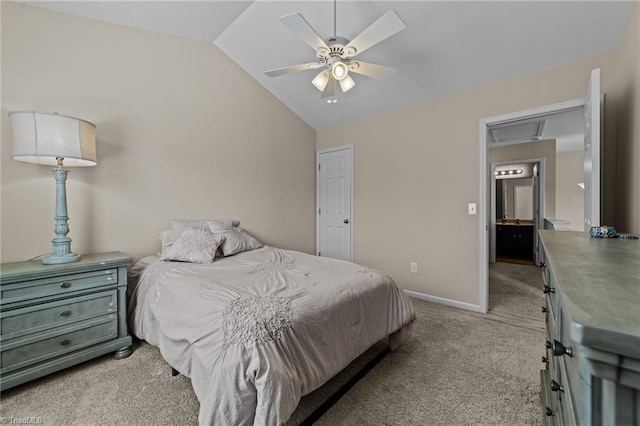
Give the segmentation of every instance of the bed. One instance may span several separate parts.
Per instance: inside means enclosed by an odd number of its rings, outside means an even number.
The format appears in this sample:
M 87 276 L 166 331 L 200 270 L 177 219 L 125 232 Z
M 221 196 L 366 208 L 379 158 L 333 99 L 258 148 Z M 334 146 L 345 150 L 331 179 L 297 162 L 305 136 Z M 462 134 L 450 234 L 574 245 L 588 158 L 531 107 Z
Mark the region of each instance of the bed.
M 218 247 L 211 247 L 191 235 L 190 242 L 199 240 L 200 248 L 207 246 L 211 262 L 192 262 L 194 256 L 178 261 L 167 259 L 164 239 L 163 254 L 145 257 L 136 263 L 130 273 L 129 304 L 129 325 L 136 336 L 159 348 L 163 357 L 171 367 L 190 378 L 200 404 L 199 423 L 203 425 L 281 425 L 291 416 L 301 397 L 317 389 L 375 343 L 387 337 L 391 350 L 408 340 L 415 316 L 411 302 L 390 277 L 379 271 L 353 263 L 257 244 L 231 254 L 236 249 L 224 250 L 233 233 L 246 233 L 239 240 L 250 241 L 245 230 L 224 224 L 225 233 L 214 227 Z M 171 242 L 180 233 L 172 229 Z

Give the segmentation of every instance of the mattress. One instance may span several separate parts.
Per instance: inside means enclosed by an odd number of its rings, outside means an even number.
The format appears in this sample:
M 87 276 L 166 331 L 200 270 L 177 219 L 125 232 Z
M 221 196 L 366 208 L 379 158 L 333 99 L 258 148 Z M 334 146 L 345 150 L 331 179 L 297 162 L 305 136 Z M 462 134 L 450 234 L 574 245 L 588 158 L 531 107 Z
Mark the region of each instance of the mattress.
M 392 350 L 408 339 L 415 316 L 411 301 L 387 274 L 354 263 L 265 246 L 206 264 L 162 261 L 157 255 L 143 258 L 131 269 L 129 285 L 129 325 L 136 336 L 159 348 L 166 361 L 183 375 L 190 377 L 200 403 L 199 424 L 276 425 L 284 423 L 294 411 L 301 397 L 318 388 L 375 343 L 388 337 Z

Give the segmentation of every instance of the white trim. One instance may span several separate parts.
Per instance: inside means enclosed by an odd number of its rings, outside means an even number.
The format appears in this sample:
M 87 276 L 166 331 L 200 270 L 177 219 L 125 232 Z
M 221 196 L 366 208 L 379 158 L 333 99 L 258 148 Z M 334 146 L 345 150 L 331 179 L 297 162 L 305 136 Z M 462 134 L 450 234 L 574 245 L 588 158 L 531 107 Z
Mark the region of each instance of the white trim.
M 484 313 L 488 313 L 488 276 L 489 272 L 487 250 L 488 241 L 487 236 L 488 232 L 487 215 L 487 208 L 485 204 L 487 200 L 487 143 L 486 139 L 487 135 L 487 127 L 489 122 L 485 119 L 481 119 L 479 125 L 479 133 L 480 137 L 479 144 L 479 183 L 479 213 L 478 217 L 479 223 L 479 242 L 480 246 L 479 253 L 479 312 Z
M 549 115 L 561 112 L 584 108 L 586 97 L 577 99 L 530 109 L 518 111 L 481 119 L 480 122 L 486 122 L 487 126 L 506 123 L 512 121 Z
M 350 225 L 350 257 L 349 261 L 353 261 L 354 257 L 354 213 L 354 172 L 353 168 L 354 160 L 354 144 L 346 144 L 348 145 L 343 145 L 320 149 L 316 150 L 316 163 L 315 167 L 316 173 L 316 204 L 315 211 L 318 212 L 320 204 L 320 172 L 319 168 L 320 162 L 320 155 L 331 152 L 343 150 L 349 150 L 351 162 L 350 167 L 350 180 L 351 184 L 350 193 L 350 200 L 351 198 L 349 215 Z M 316 255 L 318 255 L 320 251 L 320 222 L 319 214 L 315 213 L 316 217 Z
M 476 312 L 481 312 L 480 306 L 467 303 L 445 298 L 443 298 L 409 290 L 402 290 L 409 296 L 418 299 L 436 303 L 453 307 L 471 311 Z
M 503 123 L 520 119 L 524 119 L 566 111 L 584 107 L 586 99 L 582 98 L 559 103 L 548 105 L 536 108 L 508 113 L 491 117 L 485 118 L 479 120 L 479 188 L 480 200 L 479 229 L 479 312 L 488 313 L 488 267 L 489 259 L 487 211 L 487 196 L 488 169 L 487 160 L 487 127 L 490 125 Z

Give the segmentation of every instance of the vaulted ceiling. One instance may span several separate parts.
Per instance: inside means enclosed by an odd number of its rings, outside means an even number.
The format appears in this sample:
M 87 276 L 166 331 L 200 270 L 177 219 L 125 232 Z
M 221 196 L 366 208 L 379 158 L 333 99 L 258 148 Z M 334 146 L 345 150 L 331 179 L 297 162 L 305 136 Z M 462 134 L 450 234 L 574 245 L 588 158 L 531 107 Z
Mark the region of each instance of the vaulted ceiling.
M 266 70 L 315 61 L 315 52 L 280 22 L 278 17 L 298 11 L 324 39 L 334 34 L 334 2 L 330 0 L 318 1 L 257 1 L 26 1 L 31 5 L 108 22 L 212 42 L 228 55 L 267 89 L 315 129 L 321 129 L 523 74 L 533 72 L 616 48 L 626 25 L 632 2 L 603 1 L 595 2 L 571 1 L 336 1 L 336 34 L 350 40 L 388 10 L 395 10 L 406 24 L 406 29 L 366 51 L 358 59 L 397 68 L 400 73 L 381 81 L 355 75 L 356 86 L 347 93 L 336 93 L 337 102 L 328 104 L 310 82 L 318 71 L 309 71 L 272 78 L 263 75 Z

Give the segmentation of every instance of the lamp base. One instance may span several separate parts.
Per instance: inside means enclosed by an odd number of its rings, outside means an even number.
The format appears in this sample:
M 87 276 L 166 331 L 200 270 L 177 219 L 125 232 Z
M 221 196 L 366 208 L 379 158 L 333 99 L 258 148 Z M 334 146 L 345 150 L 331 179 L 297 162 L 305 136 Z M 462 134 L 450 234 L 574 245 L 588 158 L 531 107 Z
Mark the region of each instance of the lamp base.
M 66 253 L 64 254 L 50 254 L 42 258 L 42 264 L 50 265 L 53 264 L 61 264 L 74 262 L 80 260 L 80 255 L 73 253 Z

